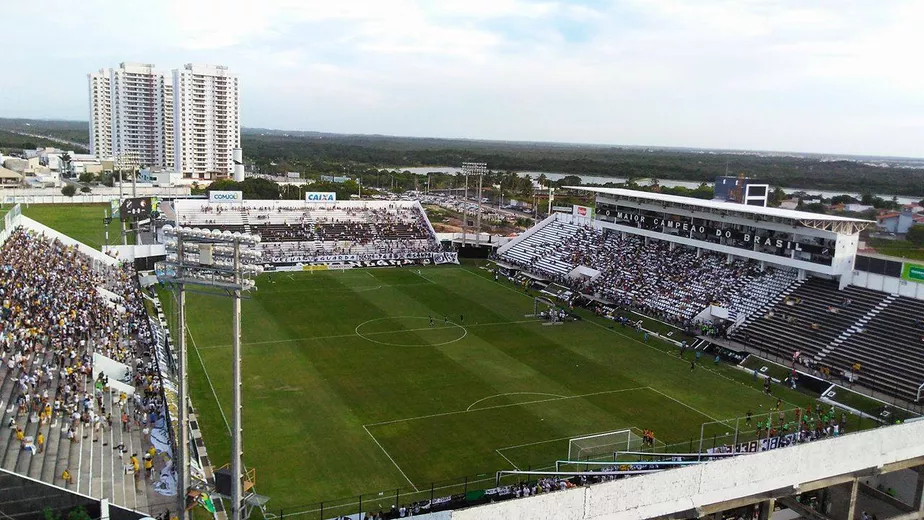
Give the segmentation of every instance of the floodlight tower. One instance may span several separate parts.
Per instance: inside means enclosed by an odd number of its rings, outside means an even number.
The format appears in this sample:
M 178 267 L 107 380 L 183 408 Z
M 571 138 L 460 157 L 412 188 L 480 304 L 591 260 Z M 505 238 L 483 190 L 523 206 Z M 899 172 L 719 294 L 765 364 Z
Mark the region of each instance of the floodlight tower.
M 482 208 L 482 185 L 483 177 L 487 172 L 487 163 L 465 162 L 462 165 L 462 169 L 465 174 L 467 183 L 468 176 L 471 175 L 477 176 L 478 180 L 477 196 L 478 204 L 478 213 L 476 217 L 476 247 L 480 246 L 480 236 Z
M 186 492 L 190 485 L 189 468 L 189 439 L 188 383 L 185 302 L 186 285 L 194 285 L 209 294 L 233 297 L 232 323 L 233 391 L 231 467 L 232 471 L 231 520 L 241 520 L 243 502 L 242 481 L 243 473 L 242 454 L 242 416 L 240 326 L 242 292 L 256 288 L 254 278 L 262 273 L 260 242 L 260 236 L 238 232 L 167 226 L 163 228 L 167 253 L 165 262 L 159 263 L 156 269 L 159 280 L 169 283 L 178 294 L 178 362 L 179 382 L 178 386 L 179 436 L 177 447 L 179 453 L 174 462 L 177 472 L 177 492 L 180 506 L 178 518 L 184 519 Z

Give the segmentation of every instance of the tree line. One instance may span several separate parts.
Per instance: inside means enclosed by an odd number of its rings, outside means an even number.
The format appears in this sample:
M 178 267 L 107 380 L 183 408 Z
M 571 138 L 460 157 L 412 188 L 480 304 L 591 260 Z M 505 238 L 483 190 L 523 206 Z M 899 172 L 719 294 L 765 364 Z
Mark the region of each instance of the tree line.
M 828 160 L 812 157 L 709 152 L 694 150 L 654 149 L 626 147 L 404 138 L 378 136 L 304 135 L 263 135 L 246 133 L 241 137 L 245 155 L 259 171 L 270 173 L 293 171 L 312 173 L 347 174 L 355 170 L 413 166 L 432 166 L 459 165 L 466 161 L 486 162 L 493 171 L 536 171 L 633 179 L 684 180 L 698 182 L 712 182 L 718 175 L 739 174 L 780 186 L 818 190 L 862 193 L 866 192 L 924 196 L 924 169 L 892 166 L 875 166 L 852 160 Z

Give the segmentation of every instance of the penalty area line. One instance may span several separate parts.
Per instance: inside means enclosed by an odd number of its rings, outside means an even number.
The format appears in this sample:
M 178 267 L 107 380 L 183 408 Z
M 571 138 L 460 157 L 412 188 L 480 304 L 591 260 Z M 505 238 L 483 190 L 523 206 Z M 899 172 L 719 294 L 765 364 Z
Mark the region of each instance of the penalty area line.
M 412 487 L 414 488 L 415 492 L 419 491 L 415 484 L 413 483 L 385 449 L 368 429 L 364 424 L 363 426 L 365 431 L 391 462 Z
M 520 470 L 520 468 L 515 464 L 506 456 L 498 450 L 494 451 L 503 458 L 516 470 Z
M 435 285 L 439 285 L 436 282 L 429 278 L 423 275 L 420 269 L 417 269 L 415 272 L 417 275 L 431 284 Z
M 685 407 L 710 419 L 715 422 L 722 422 L 722 420 L 716 418 L 681 401 L 653 387 L 649 386 L 648 389 L 657 393 Z
M 527 405 L 574 399 L 602 395 L 643 390 L 649 389 L 646 387 L 634 387 L 630 388 L 602 391 L 564 397 L 559 397 L 529 401 L 518 403 L 510 403 L 474 409 L 475 410 L 459 410 L 453 411 L 386 421 L 368 424 L 363 427 L 372 427 L 410 421 L 462 414 Z
M 526 447 L 572 439 L 580 437 L 585 437 L 625 431 L 629 431 L 633 433 L 638 428 L 631 426 L 620 430 L 609 430 L 600 432 L 579 434 L 570 436 L 523 444 L 498 448 L 494 451 L 503 451 L 525 447 Z

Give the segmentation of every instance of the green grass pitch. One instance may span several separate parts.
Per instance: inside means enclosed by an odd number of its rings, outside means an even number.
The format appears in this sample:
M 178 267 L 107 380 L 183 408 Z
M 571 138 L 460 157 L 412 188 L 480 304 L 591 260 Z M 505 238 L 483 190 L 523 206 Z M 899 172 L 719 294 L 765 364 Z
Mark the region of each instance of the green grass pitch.
M 380 269 L 322 273 L 277 273 L 259 278 L 259 290 L 243 303 L 243 340 L 245 463 L 257 471 L 257 492 L 272 497 L 268 507 L 275 513 L 318 509 L 317 501 L 325 501 L 324 518 L 357 512 L 357 495 L 363 493 L 364 509 L 389 508 L 397 488 L 401 504 L 430 497 L 431 482 L 440 496 L 464 491 L 463 476 L 469 479 L 468 489 L 492 486 L 495 470 L 547 466 L 567 456 L 568 438 L 634 427 L 654 429 L 659 440 L 682 452 L 697 447 L 704 422 L 728 420 L 703 427 L 707 447 L 722 441 L 745 412 L 764 413 L 781 397 L 787 409 L 813 401 L 810 396 L 776 387 L 771 399 L 748 374 L 705 358 L 693 372 L 674 348 L 652 337 L 646 345 L 640 334 L 580 311 L 585 321 L 545 327 L 523 315 L 532 312 L 532 296 L 506 282 L 495 283 L 489 274 L 470 263 L 464 266 L 418 269 Z M 190 333 L 190 382 L 210 458 L 217 467 L 229 461 L 230 438 L 225 419 L 231 412 L 230 300 L 190 293 L 188 311 Z M 24 214 L 97 248 L 103 242 L 102 205 L 33 205 Z M 663 331 L 665 325 L 645 319 L 646 328 Z M 851 417 L 850 429 L 872 426 Z M 160 292 L 171 317 L 169 292 Z
M 20 205 L 24 215 L 65 234 L 93 248 L 102 249 L 105 241 L 105 228 L 103 223 L 105 210 L 109 208 L 109 204 L 31 204 L 28 208 L 24 205 Z M 117 219 L 110 226 L 110 244 L 121 244 L 120 225 Z
M 653 338 L 646 344 L 639 333 L 585 313 L 583 321 L 548 327 L 524 315 L 532 312 L 532 297 L 511 284 L 494 282 L 488 273 L 473 264 L 451 267 L 359 270 L 319 273 L 275 273 L 262 276 L 253 297 L 243 303 L 242 329 L 245 463 L 257 471 L 257 492 L 271 496 L 270 509 L 292 511 L 315 502 L 357 495 L 401 488 L 402 497 L 418 488 L 427 499 L 432 482 L 452 494 L 451 481 L 486 479 L 479 485 L 491 487 L 495 470 L 545 467 L 566 457 L 569 437 L 632 428 L 653 428 L 659 440 L 682 451 L 698 447 L 702 423 L 730 420 L 705 427 L 706 439 L 722 438 L 734 430 L 735 417 L 767 411 L 781 396 L 788 408 L 809 403 L 811 397 L 777 387 L 773 398 L 766 396 L 748 374 L 705 358 L 695 370 L 671 347 Z M 189 293 L 187 310 L 190 335 L 190 377 L 193 397 L 212 461 L 218 466 L 228 461 L 230 440 L 225 421 L 231 411 L 230 300 Z M 173 305 L 168 292 L 161 293 L 169 315 Z M 384 504 L 395 503 L 385 492 Z

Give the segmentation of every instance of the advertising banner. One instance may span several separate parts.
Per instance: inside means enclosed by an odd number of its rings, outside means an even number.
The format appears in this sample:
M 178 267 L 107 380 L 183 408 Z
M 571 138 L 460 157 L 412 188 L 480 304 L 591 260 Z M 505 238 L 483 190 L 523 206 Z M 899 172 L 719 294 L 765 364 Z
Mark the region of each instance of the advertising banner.
M 305 192 L 305 202 L 333 202 L 337 201 L 335 192 Z
M 749 453 L 765 451 L 786 447 L 795 443 L 798 438 L 798 434 L 794 433 L 756 440 L 748 442 L 740 443 L 734 447 L 734 452 L 739 453 Z M 706 451 L 710 453 L 721 452 L 721 448 L 711 448 Z
M 574 205 L 573 208 L 573 215 L 584 218 L 593 218 L 593 208 L 588 206 Z
M 209 202 L 222 203 L 239 202 L 243 202 L 242 191 L 209 191 Z
M 901 278 L 908 281 L 924 283 L 924 265 L 908 263 L 904 263 L 903 265 Z
M 666 233 L 673 231 L 678 235 L 703 240 L 708 236 L 720 239 L 732 239 L 739 247 L 752 249 L 754 244 L 763 247 L 771 247 L 781 250 L 793 250 L 831 258 L 835 252 L 829 246 L 805 243 L 784 239 L 769 235 L 775 233 L 771 230 L 758 230 L 754 232 L 744 232 L 733 229 L 719 228 L 714 227 L 714 222 L 677 215 L 651 215 L 635 208 L 623 208 L 599 203 L 597 215 L 599 220 L 632 227 Z

